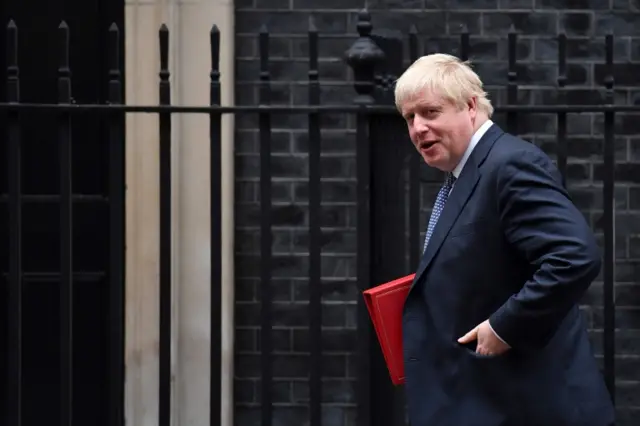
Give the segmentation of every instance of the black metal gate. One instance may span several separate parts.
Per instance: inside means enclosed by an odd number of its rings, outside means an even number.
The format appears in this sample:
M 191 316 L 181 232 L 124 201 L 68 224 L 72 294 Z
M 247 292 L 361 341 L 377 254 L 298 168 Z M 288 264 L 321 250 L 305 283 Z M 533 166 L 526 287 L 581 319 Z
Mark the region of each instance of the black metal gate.
M 123 360 L 123 325 L 124 240 L 124 153 L 122 145 L 110 143 L 106 115 L 74 116 L 45 108 L 0 114 L 1 141 L 0 158 L 0 242 L 1 333 L 0 342 L 1 423 L 21 425 L 70 424 L 105 425 L 113 419 L 122 419 Z M 9 0 L 0 3 L 0 103 L 16 101 L 45 104 L 66 103 L 105 103 L 109 100 L 107 42 L 109 24 L 116 22 L 123 29 L 125 2 L 109 0 Z M 121 98 L 124 89 L 115 88 Z

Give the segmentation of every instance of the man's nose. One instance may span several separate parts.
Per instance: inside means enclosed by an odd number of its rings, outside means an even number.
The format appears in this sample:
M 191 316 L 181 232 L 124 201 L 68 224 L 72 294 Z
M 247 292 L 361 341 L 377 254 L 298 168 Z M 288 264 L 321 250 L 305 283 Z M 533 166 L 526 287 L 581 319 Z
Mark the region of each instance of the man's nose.
M 414 117 L 414 127 L 416 131 L 417 132 L 421 133 L 425 133 L 429 131 L 429 127 L 426 120 L 421 116 L 417 114 Z

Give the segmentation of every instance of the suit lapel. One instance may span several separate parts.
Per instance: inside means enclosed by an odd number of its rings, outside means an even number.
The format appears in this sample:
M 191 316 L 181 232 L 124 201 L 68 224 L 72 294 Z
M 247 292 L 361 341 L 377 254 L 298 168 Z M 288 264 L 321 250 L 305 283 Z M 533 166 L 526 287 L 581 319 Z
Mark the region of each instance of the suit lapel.
M 495 123 L 485 134 L 478 143 L 464 166 L 460 176 L 456 181 L 432 234 L 415 276 L 412 287 L 419 281 L 435 257 L 453 225 L 462 211 L 477 185 L 481 175 L 479 168 L 486 157 L 493 144 L 503 132 Z

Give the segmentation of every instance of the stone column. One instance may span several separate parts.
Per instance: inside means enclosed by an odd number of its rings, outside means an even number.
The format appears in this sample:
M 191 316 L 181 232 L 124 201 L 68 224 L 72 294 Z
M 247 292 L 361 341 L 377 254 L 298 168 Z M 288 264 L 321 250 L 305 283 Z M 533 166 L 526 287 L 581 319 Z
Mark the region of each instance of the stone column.
M 172 423 L 181 426 L 209 425 L 209 292 L 210 286 L 209 243 L 209 128 L 207 115 L 175 114 L 173 118 L 173 278 L 173 340 Z M 127 116 L 127 273 L 126 298 L 126 370 L 125 413 L 128 426 L 157 426 L 158 364 L 159 193 L 158 180 L 158 115 L 132 113 Z M 210 66 L 209 30 L 214 23 L 218 25 L 221 35 L 222 103 L 228 105 L 233 104 L 233 64 L 234 60 L 233 29 L 233 2 L 214 0 L 127 0 L 125 16 L 126 82 L 126 100 L 128 104 L 153 105 L 158 103 L 159 44 L 157 31 L 163 22 L 170 30 L 170 65 L 173 105 L 208 105 Z M 225 117 L 223 124 L 223 203 L 223 378 L 223 397 L 221 425 L 232 425 L 233 333 L 233 117 Z

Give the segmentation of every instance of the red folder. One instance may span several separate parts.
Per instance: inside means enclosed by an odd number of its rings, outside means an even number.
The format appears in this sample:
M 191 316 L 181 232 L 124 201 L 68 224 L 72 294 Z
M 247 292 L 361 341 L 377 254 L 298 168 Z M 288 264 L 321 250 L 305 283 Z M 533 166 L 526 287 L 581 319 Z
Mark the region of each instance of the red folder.
M 402 317 L 403 307 L 415 275 L 411 274 L 369 289 L 363 292 L 364 299 L 372 321 L 393 385 L 399 385 L 405 382 L 402 340 Z

